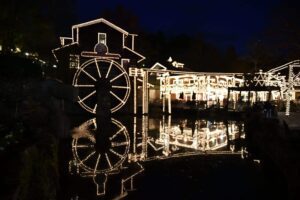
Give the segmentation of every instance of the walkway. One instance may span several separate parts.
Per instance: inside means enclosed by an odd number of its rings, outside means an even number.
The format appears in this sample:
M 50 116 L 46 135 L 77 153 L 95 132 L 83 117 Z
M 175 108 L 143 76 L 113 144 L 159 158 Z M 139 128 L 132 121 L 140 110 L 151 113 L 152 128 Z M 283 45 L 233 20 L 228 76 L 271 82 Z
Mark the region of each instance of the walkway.
M 290 130 L 299 130 L 300 132 L 300 113 L 290 113 L 289 117 L 288 115 L 287 117 L 284 112 L 279 112 L 278 114 L 278 118 L 282 123 L 285 122 L 288 126 Z

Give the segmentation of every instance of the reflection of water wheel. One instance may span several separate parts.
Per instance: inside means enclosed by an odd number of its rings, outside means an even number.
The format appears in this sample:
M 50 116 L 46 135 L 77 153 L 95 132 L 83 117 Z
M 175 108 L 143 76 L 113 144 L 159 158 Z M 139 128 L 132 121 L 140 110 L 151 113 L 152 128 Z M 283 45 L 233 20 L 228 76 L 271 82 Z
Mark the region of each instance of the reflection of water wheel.
M 97 104 L 96 85 L 99 87 L 99 83 L 103 82 L 103 79 L 108 80 L 105 82 L 110 84 L 109 89 L 109 93 L 111 96 L 111 113 L 115 112 L 124 106 L 129 96 L 130 90 L 130 84 L 129 77 L 125 69 L 121 67 L 118 63 L 112 60 L 94 59 L 90 59 L 81 65 L 81 66 L 74 75 L 73 84 L 75 87 L 79 88 L 79 104 L 86 110 L 92 113 L 96 113 Z
M 95 148 L 96 144 L 95 134 L 102 134 L 96 132 L 97 128 L 96 119 L 91 119 L 83 124 L 79 127 L 80 131 L 80 135 L 72 140 L 72 147 L 73 155 L 76 161 L 77 165 L 81 168 L 83 168 L 86 172 L 94 174 L 98 173 L 102 173 L 111 171 L 119 167 L 123 163 L 126 158 L 128 154 L 130 145 L 129 140 L 129 136 L 126 127 L 122 125 L 118 120 L 112 119 L 111 123 L 112 127 L 112 134 L 109 138 L 110 144 L 108 148 L 104 151 L 99 151 Z

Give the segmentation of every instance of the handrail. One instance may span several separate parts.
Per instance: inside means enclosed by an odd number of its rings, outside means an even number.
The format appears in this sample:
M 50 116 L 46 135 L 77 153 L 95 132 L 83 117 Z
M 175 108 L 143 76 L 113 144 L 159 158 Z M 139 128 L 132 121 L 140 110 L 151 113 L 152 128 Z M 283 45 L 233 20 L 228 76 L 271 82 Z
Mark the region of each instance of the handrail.
M 285 64 L 274 68 L 268 71 L 266 71 L 272 73 L 277 72 L 286 68 L 290 65 L 293 64 L 300 64 L 300 60 L 296 60 L 289 62 Z

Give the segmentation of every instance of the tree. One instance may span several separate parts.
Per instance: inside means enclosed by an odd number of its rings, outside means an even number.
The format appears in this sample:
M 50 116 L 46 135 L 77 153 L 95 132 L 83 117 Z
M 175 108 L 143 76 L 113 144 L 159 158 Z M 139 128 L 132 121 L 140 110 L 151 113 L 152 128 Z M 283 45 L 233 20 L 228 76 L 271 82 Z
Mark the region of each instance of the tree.
M 105 10 L 101 13 L 101 17 L 102 17 L 121 27 L 123 27 L 129 32 L 135 33 L 139 33 L 143 30 L 142 29 L 139 24 L 139 19 L 137 15 L 135 15 L 135 13 L 130 10 L 126 9 L 124 6 L 120 5 L 118 5 L 113 9 L 109 10 Z
M 261 63 L 270 66 L 276 66 L 292 60 L 299 59 L 300 51 L 300 26 L 299 21 L 300 15 L 299 11 L 300 2 L 296 0 L 287 0 L 285 1 L 281 1 L 272 11 L 270 17 L 270 24 L 265 30 L 262 37 L 263 37 L 262 44 L 259 46 L 263 46 L 263 50 L 265 53 L 264 58 Z
M 58 33 L 61 32 L 64 23 L 69 23 L 75 19 L 74 6 L 74 0 L 67 0 L 62 2 L 57 0 L 47 1 L 23 0 L 24 1 L 10 0 L 2 0 L 0 10 L 0 43 L 6 51 L 18 47 L 25 51 L 36 52 L 43 58 L 49 59 L 51 56 L 51 50 L 58 45 Z

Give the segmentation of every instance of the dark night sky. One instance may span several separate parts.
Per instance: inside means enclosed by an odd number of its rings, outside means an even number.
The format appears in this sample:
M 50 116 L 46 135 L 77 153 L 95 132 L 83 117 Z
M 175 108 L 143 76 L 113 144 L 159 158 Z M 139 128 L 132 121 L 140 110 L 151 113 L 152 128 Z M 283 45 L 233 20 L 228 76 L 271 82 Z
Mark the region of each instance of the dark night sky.
M 82 22 L 101 17 L 101 11 L 109 9 L 113 9 L 116 5 L 121 5 L 132 12 L 139 17 L 140 23 L 144 29 L 153 32 L 158 31 L 162 31 L 168 34 L 178 34 L 182 33 L 193 34 L 202 33 L 206 40 L 221 48 L 227 47 L 229 45 L 234 45 L 240 54 L 245 53 L 247 46 L 247 42 L 255 38 L 259 38 L 259 34 L 267 24 L 270 11 L 279 4 L 279 0 L 184 0 L 174 0 L 170 1 L 156 0 L 151 0 L 147 1 L 143 0 L 78 0 L 78 10 L 80 22 Z

